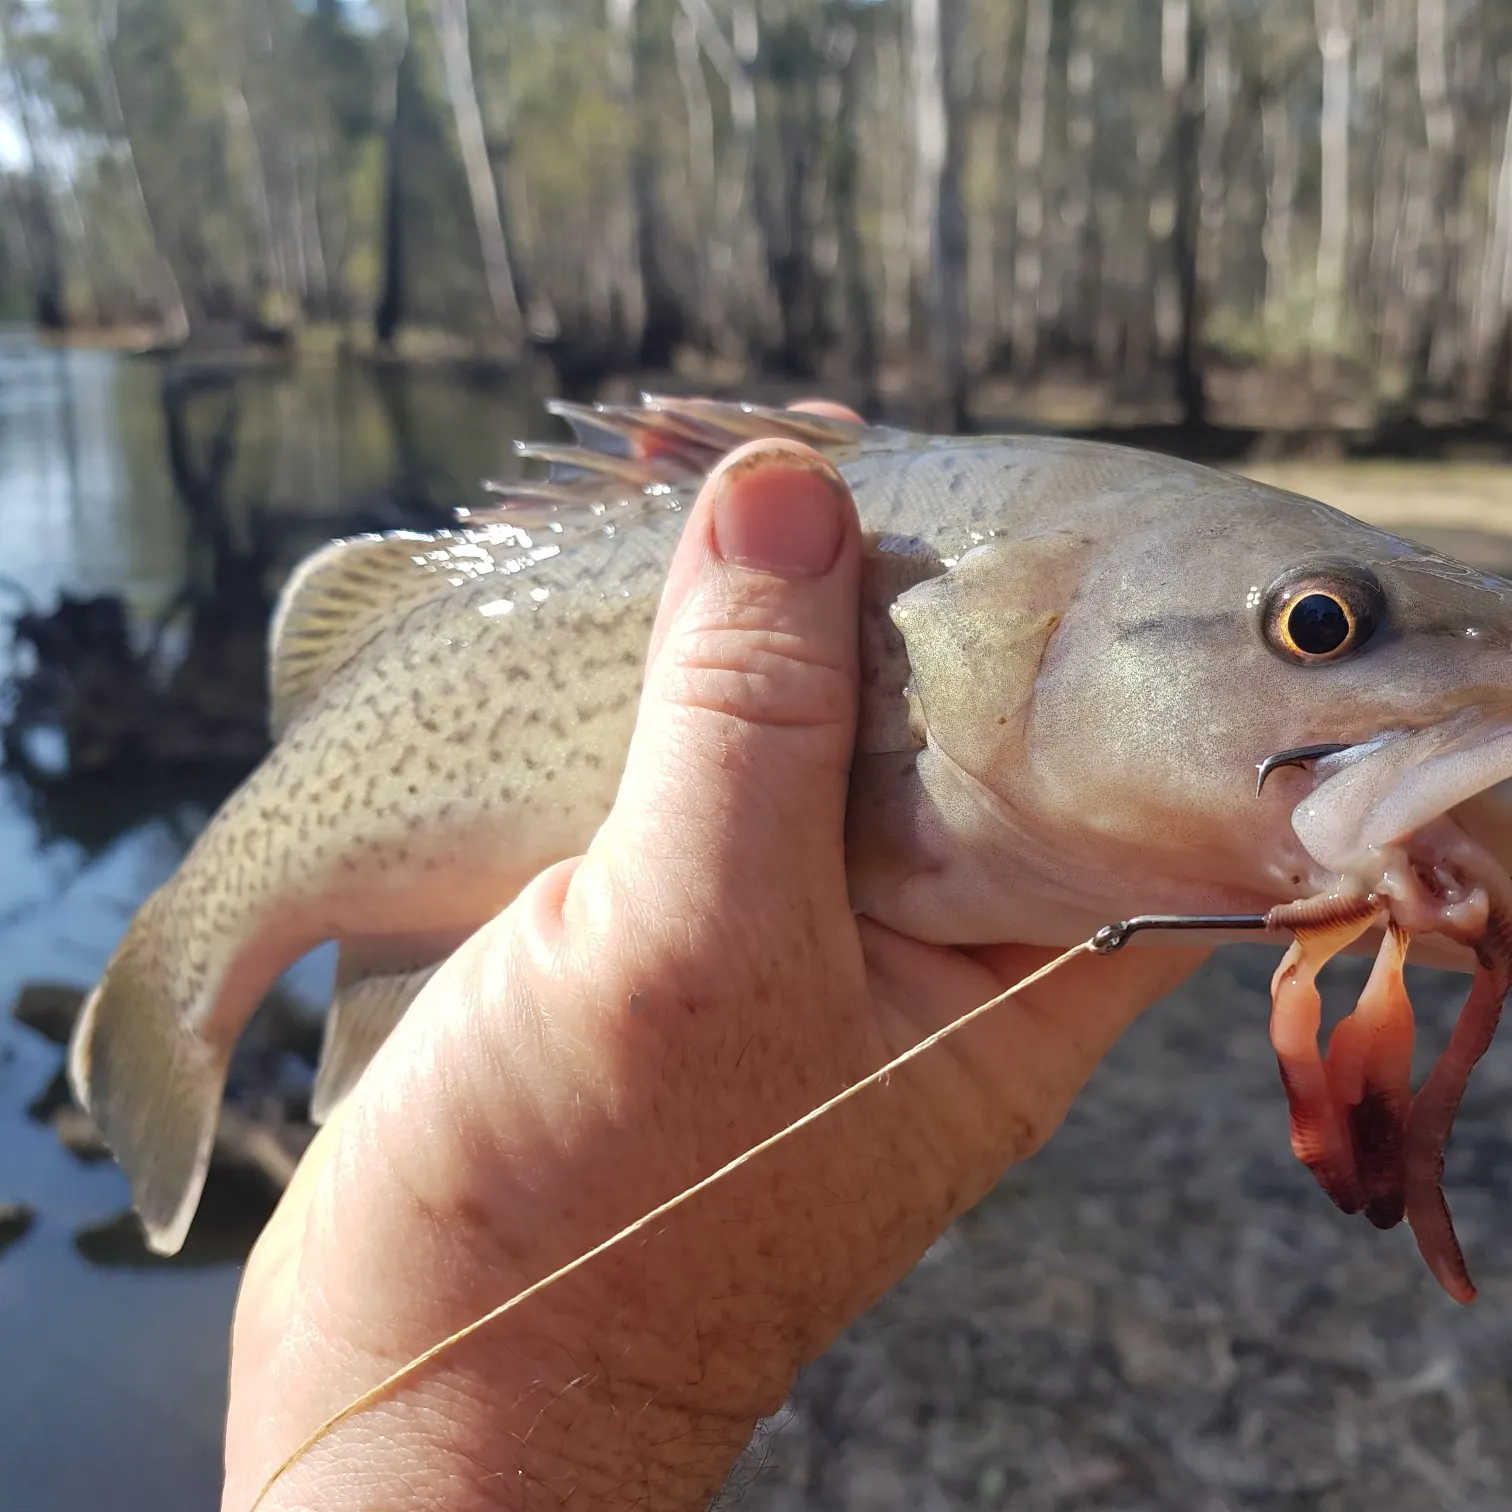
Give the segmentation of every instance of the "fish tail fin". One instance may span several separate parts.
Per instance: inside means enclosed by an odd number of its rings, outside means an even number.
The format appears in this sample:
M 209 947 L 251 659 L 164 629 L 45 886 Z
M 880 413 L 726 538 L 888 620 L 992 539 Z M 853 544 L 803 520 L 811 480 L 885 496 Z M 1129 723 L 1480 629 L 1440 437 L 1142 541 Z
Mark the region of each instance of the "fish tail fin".
M 187 988 L 206 987 L 209 972 L 201 968 L 194 983 L 184 953 L 172 948 L 170 886 L 153 895 L 138 913 L 102 979 L 87 999 L 70 1039 L 68 1074 L 76 1099 L 89 1112 L 128 1178 L 150 1250 L 169 1256 L 181 1248 L 200 1197 L 211 1157 L 230 1052 L 213 1046 L 191 1027 L 182 1010 Z

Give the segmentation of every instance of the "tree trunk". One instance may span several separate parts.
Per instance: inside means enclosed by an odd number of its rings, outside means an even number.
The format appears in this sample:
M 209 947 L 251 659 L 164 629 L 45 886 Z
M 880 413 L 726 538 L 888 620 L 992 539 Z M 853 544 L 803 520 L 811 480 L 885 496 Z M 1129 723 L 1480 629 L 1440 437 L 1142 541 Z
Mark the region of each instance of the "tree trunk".
M 1293 275 L 1293 226 L 1299 170 L 1299 150 L 1285 94 L 1271 93 L 1262 102 L 1262 126 L 1266 163 L 1266 204 L 1262 233 L 1262 249 L 1265 265 L 1264 320 L 1270 340 L 1274 345 L 1286 336 Z
M 677 344 L 682 338 L 685 322 L 681 306 L 664 273 L 661 248 L 667 240 L 658 179 L 658 163 L 648 134 L 647 111 L 642 96 L 643 13 L 637 0 L 606 0 L 611 43 L 612 77 L 629 133 L 629 193 L 623 210 L 626 245 L 626 331 L 634 361 L 643 368 L 669 368 Z
M 825 305 L 826 281 L 816 262 L 817 207 L 822 200 L 825 167 L 820 149 L 823 128 L 819 76 L 822 70 L 812 14 L 796 8 L 778 17 L 759 53 L 752 52 L 750 62 L 763 86 L 758 97 L 771 101 L 764 132 L 752 156 L 751 203 L 760 235 L 767 287 L 778 320 L 774 339 L 762 342 L 761 357 L 787 376 L 814 377 L 832 340 Z M 757 17 L 756 7 L 741 0 L 735 11 L 742 32 L 752 41 Z
M 713 242 L 713 221 L 717 168 L 715 120 L 704 72 L 697 28 L 685 11 L 679 11 L 671 23 L 674 54 L 685 114 L 688 149 L 688 174 L 691 205 L 689 221 L 697 245 L 708 246 Z M 719 320 L 718 311 L 711 299 L 711 285 L 707 258 L 697 258 L 693 263 L 694 290 L 693 301 L 697 316 L 697 339 L 706 344 L 712 343 Z
M 1043 259 L 1044 194 L 1042 181 L 1049 57 L 1053 15 L 1050 0 L 1028 0 L 1019 95 L 1015 188 L 1015 251 L 1010 336 L 1013 370 L 1021 377 L 1028 377 L 1037 368 Z
M 1200 154 L 1202 127 L 1203 28 L 1191 11 L 1190 0 L 1163 0 L 1162 68 L 1164 83 L 1174 111 L 1172 147 L 1173 217 L 1170 246 L 1177 296 L 1177 326 L 1172 355 L 1174 389 L 1183 424 L 1194 428 L 1207 424 L 1207 405 L 1201 358 L 1200 196 L 1202 192 Z
M 1071 39 L 1066 56 L 1066 149 L 1071 171 L 1062 216 L 1071 240 L 1070 267 L 1066 281 L 1070 296 L 1066 320 L 1075 349 L 1085 359 L 1091 358 L 1097 346 L 1096 324 L 1099 301 L 1099 246 L 1093 189 L 1097 137 L 1095 105 L 1096 55 L 1088 32 L 1094 11 L 1085 1 L 1076 5 L 1071 16 Z
M 275 228 L 264 156 L 246 96 L 239 84 L 223 90 L 222 101 L 229 143 L 241 145 L 241 171 L 236 173 L 236 157 L 231 158 L 232 170 L 240 180 L 241 194 L 261 255 L 253 264 L 252 284 L 255 303 L 268 289 L 286 295 L 303 285 L 302 248 L 297 242 L 286 247 Z M 298 198 L 291 194 L 291 209 Z M 256 315 L 256 309 L 245 313 Z
M 471 56 L 469 0 L 430 0 L 430 7 L 441 50 L 446 88 L 453 116 L 481 253 L 486 289 L 494 318 L 507 340 L 518 341 L 523 331 L 523 309 L 517 293 L 516 280 L 488 148 Z
M 1349 224 L 1349 124 L 1350 110 L 1353 0 L 1315 0 L 1317 35 L 1324 70 L 1320 130 L 1321 163 L 1319 236 L 1317 253 L 1313 337 L 1315 352 L 1329 373 L 1336 364 L 1341 333 Z
M 136 154 L 120 97 L 114 59 L 119 19 L 118 0 L 105 0 L 90 9 L 95 28 L 96 70 L 106 131 L 123 154 L 128 191 L 146 228 L 152 249 L 161 315 L 169 342 L 180 343 L 189 335 L 190 315 L 175 271 L 163 249 L 158 227 L 139 172 Z
M 65 286 L 61 242 L 40 153 L 40 146 L 31 93 L 14 62 L 11 28 L 12 14 L 9 3 L 0 8 L 0 45 L 28 163 L 23 200 L 23 239 L 30 272 L 36 321 L 43 329 L 58 331 L 66 328 Z
M 915 223 L 917 239 L 914 265 L 923 264 L 925 294 L 936 380 L 942 392 L 944 411 L 953 427 L 963 427 L 967 418 L 964 348 L 964 304 L 966 261 L 966 225 L 962 199 L 963 116 L 956 64 L 963 15 L 961 0 L 910 0 L 910 32 L 916 150 Z M 1049 0 L 1032 0 L 1047 11 Z
M 1512 333 L 1512 99 L 1509 100 L 1502 138 L 1499 169 L 1492 190 L 1489 227 L 1485 242 L 1471 326 L 1471 402 L 1484 411 L 1495 400 L 1493 376 Z
M 902 45 L 890 32 L 877 40 L 877 108 L 874 122 L 889 162 L 898 165 L 898 171 L 882 171 L 879 184 L 879 249 L 881 269 L 881 325 L 884 350 L 891 358 L 901 354 L 909 342 L 911 273 L 910 261 L 909 186 L 902 170 L 910 143 L 902 124 L 907 114 L 907 77 Z
M 736 284 L 748 238 L 742 234 L 748 223 L 746 212 L 756 153 L 757 100 L 748 65 L 756 50 L 754 13 L 737 7 L 734 16 L 735 40 L 727 39 L 706 0 L 679 0 L 682 9 L 695 30 L 703 50 L 726 89 L 730 114 L 730 136 L 719 166 L 714 213 L 714 237 L 709 252 L 709 301 L 726 326 L 730 325 Z
M 868 402 L 875 396 L 877 376 L 877 345 L 872 296 L 866 270 L 865 251 L 858 204 L 861 151 L 857 115 L 857 34 L 852 26 L 842 52 L 835 58 L 834 84 L 837 94 L 833 131 L 835 140 L 831 192 L 836 231 L 837 270 L 843 293 L 850 374 L 864 385 Z
M 1427 148 L 1417 154 L 1406 218 L 1413 228 L 1409 257 L 1404 259 L 1401 270 L 1410 290 L 1407 314 L 1407 390 L 1409 402 L 1417 400 L 1432 387 L 1444 333 L 1439 329 L 1452 298 L 1446 288 L 1451 275 L 1445 222 L 1449 171 L 1455 140 L 1454 110 L 1449 93 L 1447 62 L 1447 24 L 1445 0 L 1416 0 L 1416 80 Z
M 381 288 L 373 319 L 375 341 L 382 347 L 392 347 L 405 314 L 407 269 L 404 216 L 404 141 L 414 86 L 410 31 L 406 28 L 387 82 L 389 93 L 386 128 L 381 244 Z
M 635 96 L 636 67 L 635 40 L 637 0 L 607 0 L 611 95 L 619 112 L 619 128 L 628 144 L 626 180 L 605 210 L 611 329 L 607 338 L 614 353 L 625 356 L 638 350 L 647 326 L 646 296 L 640 257 L 642 200 L 641 185 L 643 148 L 639 140 L 640 125 Z

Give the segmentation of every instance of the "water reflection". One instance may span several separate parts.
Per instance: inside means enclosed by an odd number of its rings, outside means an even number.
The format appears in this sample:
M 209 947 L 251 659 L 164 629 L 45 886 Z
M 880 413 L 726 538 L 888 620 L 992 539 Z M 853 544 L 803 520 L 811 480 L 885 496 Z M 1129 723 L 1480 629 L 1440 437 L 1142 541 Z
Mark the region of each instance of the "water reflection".
M 185 545 L 182 525 L 159 453 L 155 467 L 150 452 L 157 435 L 156 398 L 146 373 L 126 375 L 115 353 L 41 350 L 28 332 L 0 329 L 0 571 L 44 604 L 64 587 L 79 591 L 127 590 L 135 607 L 149 612 L 168 600 L 183 578 Z
M 375 372 L 355 365 L 275 362 L 244 373 L 189 372 L 178 417 L 195 480 L 219 489 L 215 542 L 191 527 L 183 476 L 174 477 L 162 368 L 107 352 L 44 350 L 27 332 L 0 329 L 0 611 L 10 618 L 20 597 L 49 610 L 61 595 L 122 594 L 136 628 L 159 621 L 189 585 L 211 609 L 225 610 L 227 585 L 215 572 L 252 570 L 253 608 L 297 557 L 334 530 L 418 523 L 477 497 L 479 480 L 513 471 L 512 437 L 542 432 L 538 397 L 443 372 Z M 186 1266 L 122 1267 L 122 1258 L 143 1254 L 122 1218 L 126 1183 L 110 1162 L 86 1163 L 63 1149 L 40 1109 L 61 1068 L 62 1050 L 28 1029 L 0 1017 L 0 1200 L 34 1208 L 37 1220 L 0 1258 L 0 1502 L 30 1512 L 213 1506 L 217 1492 L 227 1329 L 239 1269 L 190 1240 Z M 34 784 L 0 773 L 0 1013 L 27 982 L 92 983 L 139 902 L 168 875 L 237 774 L 227 767 L 145 765 L 107 780 Z M 221 1196 L 255 1225 L 268 1197 L 233 1175 Z M 295 990 L 318 1002 L 330 977 L 328 954 L 294 972 Z

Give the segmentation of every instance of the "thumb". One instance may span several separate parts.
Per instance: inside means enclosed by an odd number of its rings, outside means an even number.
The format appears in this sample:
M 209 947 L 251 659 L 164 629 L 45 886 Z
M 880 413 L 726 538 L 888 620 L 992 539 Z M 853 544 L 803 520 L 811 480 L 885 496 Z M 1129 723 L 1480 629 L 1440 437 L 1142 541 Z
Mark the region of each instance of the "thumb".
M 752 901 L 833 887 L 844 898 L 843 820 L 857 706 L 860 534 L 854 504 L 839 473 L 815 451 L 794 441 L 755 441 L 733 452 L 712 472 L 697 500 L 674 558 L 653 636 L 641 707 L 615 809 L 590 851 L 655 870 L 658 908 L 680 887 L 699 908 L 731 883 Z

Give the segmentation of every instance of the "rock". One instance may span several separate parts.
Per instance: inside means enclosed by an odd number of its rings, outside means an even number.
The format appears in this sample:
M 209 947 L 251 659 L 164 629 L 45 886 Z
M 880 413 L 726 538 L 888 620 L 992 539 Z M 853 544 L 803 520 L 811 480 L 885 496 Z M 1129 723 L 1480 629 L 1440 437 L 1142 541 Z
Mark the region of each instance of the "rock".
M 58 1045 L 66 1046 L 86 993 L 77 987 L 54 983 L 28 983 L 20 990 L 12 1010 L 12 1018 Z
M 271 1104 L 266 1118 L 232 1106 L 223 1108 L 205 1190 L 183 1248 L 176 1256 L 159 1256 L 147 1249 L 137 1217 L 129 1211 L 75 1233 L 75 1247 L 83 1258 L 97 1266 L 123 1268 L 186 1268 L 242 1262 L 277 1203 L 314 1131 L 306 1122 L 287 1122 Z M 87 1121 L 87 1115 L 72 1108 L 66 1110 Z
M 313 1012 L 277 985 L 266 996 L 252 1017 L 238 1044 L 237 1055 L 247 1058 L 290 1054 L 313 1067 L 318 1059 L 323 1031 L 323 1015 Z
M 93 1120 L 88 1113 L 74 1104 L 68 1103 L 56 1109 L 48 1121 L 57 1139 L 75 1158 L 84 1163 L 93 1163 L 111 1158 L 110 1152 Z
M 0 1202 L 0 1254 L 26 1234 L 32 1226 L 36 1218 L 35 1210 L 23 1204 L 10 1202 Z
M 90 1116 L 74 1102 L 65 1071 L 60 1068 L 46 1087 L 26 1108 L 26 1115 L 35 1122 L 50 1127 L 61 1144 L 80 1161 L 89 1163 L 108 1158 L 109 1152 Z
M 259 1173 L 274 1191 L 281 1191 L 291 1179 L 295 1168 L 314 1134 L 312 1126 L 305 1122 L 289 1123 L 281 1115 L 281 1110 L 271 1109 L 272 1117 L 260 1117 L 235 1107 L 227 1106 L 222 1109 L 213 1160 L 228 1167 L 239 1166 Z
M 200 1205 L 182 1250 L 174 1256 L 157 1256 L 146 1247 L 136 1215 L 128 1210 L 107 1221 L 78 1230 L 73 1237 L 76 1250 L 90 1264 L 106 1268 L 143 1269 L 184 1269 L 242 1263 L 275 1207 L 282 1189 L 259 1170 L 247 1165 L 213 1162 Z

